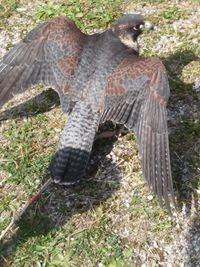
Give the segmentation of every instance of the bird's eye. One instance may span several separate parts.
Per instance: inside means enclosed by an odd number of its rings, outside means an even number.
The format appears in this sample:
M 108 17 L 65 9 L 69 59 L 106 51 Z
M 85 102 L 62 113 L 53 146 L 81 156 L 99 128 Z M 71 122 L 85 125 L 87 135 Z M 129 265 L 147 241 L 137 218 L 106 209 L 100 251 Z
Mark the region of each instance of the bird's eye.
M 139 30 L 140 29 L 140 25 L 137 25 L 132 28 L 135 30 Z

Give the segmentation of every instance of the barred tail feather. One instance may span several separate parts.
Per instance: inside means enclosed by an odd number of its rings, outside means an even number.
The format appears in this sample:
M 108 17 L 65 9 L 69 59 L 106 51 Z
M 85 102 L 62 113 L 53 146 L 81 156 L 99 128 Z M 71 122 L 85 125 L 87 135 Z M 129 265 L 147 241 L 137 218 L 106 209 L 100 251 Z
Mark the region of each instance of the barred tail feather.
M 50 168 L 51 174 L 53 179 L 56 183 L 63 184 L 72 184 L 78 182 L 82 178 L 85 173 L 86 168 L 90 155 L 96 131 L 98 124 L 98 115 L 91 111 L 90 107 L 86 105 L 82 102 L 76 104 L 66 124 L 57 149 L 55 156 L 52 161 Z

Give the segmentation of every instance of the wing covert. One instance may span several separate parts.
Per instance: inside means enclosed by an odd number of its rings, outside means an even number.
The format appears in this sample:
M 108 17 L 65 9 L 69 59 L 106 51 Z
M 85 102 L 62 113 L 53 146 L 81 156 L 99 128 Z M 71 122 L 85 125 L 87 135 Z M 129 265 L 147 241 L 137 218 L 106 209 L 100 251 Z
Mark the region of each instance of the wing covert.
M 50 86 L 60 94 L 68 94 L 68 85 L 67 83 L 70 77 L 73 73 L 78 63 L 80 54 L 83 46 L 85 36 L 68 17 L 58 17 L 50 20 L 39 25 L 26 35 L 25 38 L 7 53 L 0 62 L 0 107 L 11 98 L 15 94 L 23 92 L 32 85 L 41 83 Z

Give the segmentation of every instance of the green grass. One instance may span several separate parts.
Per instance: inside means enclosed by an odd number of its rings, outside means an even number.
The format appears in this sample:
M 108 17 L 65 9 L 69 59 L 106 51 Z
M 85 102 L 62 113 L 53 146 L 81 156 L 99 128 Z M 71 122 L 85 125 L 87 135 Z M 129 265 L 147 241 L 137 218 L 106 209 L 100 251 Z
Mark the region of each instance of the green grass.
M 69 267 L 93 267 L 124 267 L 141 266 L 145 263 L 149 266 L 159 266 L 159 262 L 164 262 L 167 258 L 168 246 L 180 241 L 179 237 L 186 225 L 185 221 L 178 217 L 170 218 L 165 208 L 161 209 L 157 198 L 152 196 L 141 175 L 141 168 L 134 134 L 130 133 L 113 144 L 113 151 L 116 162 L 105 160 L 99 170 L 97 176 L 99 180 L 89 181 L 74 187 L 65 189 L 54 186 L 49 187 L 38 202 L 30 207 L 13 231 L 9 233 L 0 245 L 0 265 L 16 267 Z M 199 118 L 200 94 L 193 89 L 193 84 L 199 76 L 200 67 L 198 57 L 200 53 L 199 45 L 192 42 L 194 38 L 200 38 L 199 34 L 195 29 L 199 23 L 193 22 L 194 31 L 189 28 L 174 28 L 173 23 L 181 19 L 185 20 L 194 16 L 193 11 L 198 6 L 195 1 L 184 1 L 185 5 L 178 7 L 163 0 L 151 1 L 94 1 L 90 0 L 80 1 L 57 1 L 53 4 L 49 1 L 37 3 L 27 15 L 21 11 L 16 11 L 16 7 L 25 7 L 28 1 L 5 1 L 5 5 L 0 4 L 1 15 L 5 30 L 12 31 L 13 20 L 21 16 L 30 16 L 29 21 L 32 25 L 41 21 L 57 15 L 69 15 L 83 31 L 88 32 L 97 28 L 107 28 L 124 10 L 143 10 L 154 11 L 146 14 L 147 18 L 156 24 L 157 30 L 141 37 L 142 54 L 146 56 L 158 56 L 163 60 L 168 72 L 171 90 L 169 109 L 174 118 L 169 120 L 170 132 L 170 145 L 173 173 L 176 188 L 183 204 L 190 204 L 191 200 L 188 196 L 198 199 L 200 187 L 198 168 L 200 167 L 200 122 Z M 60 131 L 63 127 L 65 118 L 57 105 L 58 101 L 56 95 L 47 91 L 42 102 L 32 101 L 16 111 L 12 111 L 10 117 L 1 123 L 0 132 L 0 178 L 5 180 L 1 188 L 0 197 L 0 230 L 6 229 L 13 212 L 19 208 L 43 182 L 52 156 L 59 138 Z M 162 37 L 167 35 L 169 42 L 158 50 L 156 48 Z M 22 36 L 26 30 L 26 25 L 17 25 Z M 179 266 L 178 252 L 173 266 Z M 195 220 L 199 219 L 198 211 L 193 208 L 195 215 Z M 10 101 L 7 108 L 11 108 L 14 102 Z M 194 178 L 183 181 L 184 176 Z M 170 41 L 170 37 L 176 38 L 175 42 Z M 7 45 L 12 48 L 12 40 Z M 106 146 L 106 141 L 98 146 Z M 55 102 L 55 109 L 51 108 Z M 181 113 L 182 109 L 187 111 Z
M 123 4 L 123 0 L 116 0 L 118 1 L 111 0 L 95 1 L 89 0 L 91 1 L 76 1 L 76 4 L 74 4 L 74 1 L 68 1 L 64 3 L 60 3 L 54 4 L 50 2 L 39 7 L 38 8 L 34 15 L 37 18 L 41 20 L 46 20 L 51 17 L 60 15 L 69 16 L 76 24 L 81 29 L 86 32 L 90 30 L 94 30 L 96 28 L 105 28 L 109 26 L 113 21 L 115 19 L 121 15 L 122 13 L 121 5 Z
M 163 18 L 167 20 L 172 21 L 180 19 L 182 17 L 183 11 L 176 6 L 172 6 L 174 7 L 170 7 L 169 9 L 162 11 L 159 15 L 160 18 Z
M 11 120 L 7 126 L 9 128 L 2 132 L 3 136 L 7 136 L 7 142 L 3 145 L 4 155 L 4 159 L 6 159 L 6 164 L 4 164 L 4 170 L 10 174 L 10 182 L 20 183 L 21 182 L 27 183 L 32 186 L 39 174 L 44 172 L 42 170 L 48 161 L 50 157 L 45 158 L 43 154 L 43 148 L 41 144 L 44 140 L 48 140 L 48 137 L 53 129 L 47 128 L 47 119 L 45 115 L 40 115 L 34 120 L 29 119 L 22 121 L 18 122 Z M 37 131 L 38 126 L 44 130 L 38 133 L 34 134 L 34 131 Z
M 17 0 L 0 0 L 0 29 L 4 29 L 6 26 L 6 22 L 9 17 L 13 15 L 16 10 L 17 6 L 18 8 L 19 1 Z
M 15 0 L 2 0 L 4 1 L 0 1 L 0 18 L 5 19 L 3 18 L 8 18 L 12 15 L 13 11 L 15 11 L 18 5 L 19 1 Z

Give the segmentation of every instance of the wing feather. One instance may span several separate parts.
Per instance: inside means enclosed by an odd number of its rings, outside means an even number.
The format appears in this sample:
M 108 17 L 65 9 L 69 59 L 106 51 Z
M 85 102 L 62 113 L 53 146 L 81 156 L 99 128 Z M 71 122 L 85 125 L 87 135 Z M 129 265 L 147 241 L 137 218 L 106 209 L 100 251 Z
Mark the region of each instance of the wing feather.
M 49 22 L 42 23 L 27 34 L 25 38 L 7 53 L 0 62 L 0 107 L 14 95 L 22 92 L 30 87 L 30 86 L 41 83 L 50 86 L 54 89 L 61 95 L 63 94 L 65 83 L 69 77 L 66 77 L 66 72 L 72 75 L 71 65 L 71 61 L 74 60 L 74 64 L 73 67 L 75 68 L 84 44 L 85 36 L 84 34 L 80 32 L 73 22 L 68 17 L 59 17 L 51 19 Z M 65 59 L 65 70 L 63 66 L 59 65 L 59 61 Z M 66 66 L 69 65 L 69 72 Z
M 141 59 L 129 58 L 122 62 L 109 78 L 109 86 L 115 85 L 116 89 L 116 96 L 115 93 L 115 89 L 106 88 L 106 92 L 108 92 L 105 101 L 105 110 L 103 114 L 101 122 L 109 120 L 119 123 L 125 124 L 127 128 L 135 130 L 140 153 L 142 161 L 142 167 L 144 176 L 149 186 L 154 193 L 158 195 L 159 200 L 161 207 L 163 204 L 163 198 L 168 210 L 170 211 L 170 194 L 175 205 L 172 179 L 170 165 L 170 160 L 168 136 L 167 122 L 166 105 L 169 95 L 169 88 L 168 81 L 165 69 L 159 59 Z M 117 84 L 119 84 L 121 90 L 117 89 Z M 113 77 L 113 85 L 111 83 Z M 112 97 L 110 94 L 112 91 Z

